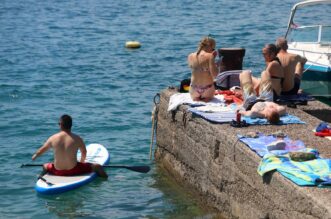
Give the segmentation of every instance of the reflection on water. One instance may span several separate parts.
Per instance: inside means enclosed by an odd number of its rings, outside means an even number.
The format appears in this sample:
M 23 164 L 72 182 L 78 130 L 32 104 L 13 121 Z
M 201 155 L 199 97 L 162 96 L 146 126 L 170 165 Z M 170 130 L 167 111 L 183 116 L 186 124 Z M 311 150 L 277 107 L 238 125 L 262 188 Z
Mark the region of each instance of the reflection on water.
M 153 176 L 156 182 L 151 186 L 161 190 L 164 194 L 164 200 L 169 200 L 163 204 L 163 208 L 169 208 L 170 211 L 167 211 L 166 218 L 176 218 L 185 219 L 196 218 L 207 219 L 211 218 L 216 219 L 223 219 L 225 218 L 214 209 L 202 202 L 202 199 L 200 199 L 199 195 L 190 189 L 186 188 L 185 185 L 177 182 L 160 166 L 157 166 L 157 173 Z M 173 206 L 180 206 L 173 210 Z

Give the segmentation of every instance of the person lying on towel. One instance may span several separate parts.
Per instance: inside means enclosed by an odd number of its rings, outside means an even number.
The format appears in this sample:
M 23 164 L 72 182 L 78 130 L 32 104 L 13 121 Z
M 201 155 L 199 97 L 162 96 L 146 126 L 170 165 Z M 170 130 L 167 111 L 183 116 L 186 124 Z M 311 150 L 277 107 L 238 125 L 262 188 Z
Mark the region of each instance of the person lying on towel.
M 258 97 L 254 89 L 251 72 L 249 71 L 243 71 L 239 76 L 241 88 L 242 89 L 244 102 L 239 112 L 242 116 L 248 116 L 252 118 L 265 118 L 272 124 L 277 124 L 280 120 L 279 118 L 286 113 L 286 108 L 277 104 L 273 102 L 273 93 L 274 95 L 271 82 L 270 77 L 265 71 L 261 76 L 261 80 L 259 88 L 259 95 Z

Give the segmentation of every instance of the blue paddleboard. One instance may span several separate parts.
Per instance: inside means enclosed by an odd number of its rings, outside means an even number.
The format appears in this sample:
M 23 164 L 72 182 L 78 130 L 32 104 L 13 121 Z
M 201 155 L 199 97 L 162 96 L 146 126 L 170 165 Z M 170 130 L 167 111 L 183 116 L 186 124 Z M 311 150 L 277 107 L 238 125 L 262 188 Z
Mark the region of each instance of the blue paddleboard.
M 39 193 L 48 195 L 61 193 L 75 189 L 84 185 L 90 182 L 97 177 L 97 174 L 94 172 L 82 175 L 72 176 L 57 176 L 48 174 L 44 174 L 43 179 L 38 179 L 35 186 L 35 190 Z M 86 146 L 87 151 L 86 162 L 95 163 L 102 165 L 104 165 L 108 163 L 110 159 L 109 154 L 107 150 L 103 145 L 99 144 L 90 144 Z M 79 151 L 77 155 L 77 160 L 80 160 L 81 155 Z

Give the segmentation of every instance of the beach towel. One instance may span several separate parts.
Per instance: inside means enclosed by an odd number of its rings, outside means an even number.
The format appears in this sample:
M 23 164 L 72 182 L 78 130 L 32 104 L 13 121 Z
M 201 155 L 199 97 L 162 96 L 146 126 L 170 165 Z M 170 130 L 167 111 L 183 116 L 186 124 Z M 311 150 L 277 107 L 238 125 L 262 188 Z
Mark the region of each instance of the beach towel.
M 187 104 L 193 106 L 201 106 L 205 105 L 218 106 L 225 106 L 225 104 L 224 97 L 221 95 L 215 95 L 215 96 L 212 100 L 208 102 L 198 101 L 193 101 L 189 93 L 175 93 L 177 94 L 173 94 L 170 98 L 168 107 L 168 111 L 176 110 L 179 105 L 183 104 Z
M 290 159 L 289 154 L 278 155 L 270 154 L 266 154 L 261 161 L 259 165 L 258 170 L 259 175 L 264 176 L 267 172 L 271 171 L 276 170 L 296 184 L 302 186 L 317 186 L 322 187 L 327 186 L 331 186 L 331 160 L 319 158 L 307 161 L 299 162 L 294 161 Z M 312 152 L 318 154 L 316 150 L 308 148 L 304 150 L 307 152 Z
M 191 112 L 195 115 L 197 115 L 201 117 L 210 122 L 215 123 L 226 123 L 230 122 L 235 119 L 236 119 L 236 111 L 230 107 L 228 106 L 202 106 L 198 107 L 192 107 L 188 109 Z
M 306 105 L 308 100 L 309 101 L 315 100 L 315 98 L 304 93 L 300 93 L 302 94 L 290 95 L 282 95 L 277 98 L 275 102 L 276 102 L 280 104 L 288 104 L 292 103 L 298 105 Z
M 287 114 L 280 117 L 280 121 L 278 124 L 278 125 L 295 124 L 305 124 L 305 122 L 304 122 L 297 117 L 293 115 Z M 245 120 L 246 122 L 247 123 L 251 125 L 270 125 L 270 122 L 265 118 L 253 118 L 245 116 L 242 116 L 241 120 Z
M 262 133 L 258 133 L 258 137 L 254 138 L 255 137 L 247 137 L 240 135 L 238 135 L 239 140 L 245 144 L 252 150 L 257 153 L 260 157 L 262 157 L 267 154 L 270 153 L 267 147 L 267 145 L 271 144 L 273 142 L 277 141 L 276 137 L 272 135 L 265 135 Z M 282 154 L 294 151 L 298 151 L 306 148 L 304 144 L 301 140 L 293 140 L 287 137 L 286 136 L 283 140 L 286 144 L 285 149 L 283 150 L 273 150 L 272 153 L 278 155 L 278 154 Z
M 240 73 L 244 70 L 232 70 L 230 71 L 225 71 L 218 74 L 215 79 L 216 87 L 218 88 L 227 90 L 234 86 L 240 86 L 240 82 L 239 77 Z

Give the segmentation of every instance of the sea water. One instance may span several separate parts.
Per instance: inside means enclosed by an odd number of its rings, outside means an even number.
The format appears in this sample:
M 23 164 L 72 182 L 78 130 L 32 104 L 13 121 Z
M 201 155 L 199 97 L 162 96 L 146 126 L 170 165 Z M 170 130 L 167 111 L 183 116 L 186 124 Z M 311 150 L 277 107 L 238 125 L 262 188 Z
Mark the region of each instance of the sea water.
M 119 1 L 93 0 L 71 1 L 2 0 L 0 6 L 0 206 L 0 218 L 9 218 L 179 218 L 210 217 L 211 211 L 202 208 L 191 193 L 184 191 L 157 167 L 154 161 L 149 161 L 149 149 L 151 134 L 151 112 L 154 105 L 153 99 L 156 94 L 169 86 L 178 86 L 181 80 L 190 77 L 190 71 L 187 65 L 187 55 L 196 50 L 199 40 L 204 36 L 211 34 L 217 40 L 217 48 L 226 47 L 245 47 L 244 67 L 258 74 L 265 66 L 261 50 L 265 43 L 273 43 L 277 37 L 285 34 L 290 9 L 296 1 L 291 0 L 277 1 L 212 0 L 198 1 L 177 0 L 161 1 L 135 1 L 129 0 Z M 78 133 L 86 143 L 100 143 L 107 147 L 111 156 L 111 165 L 150 165 L 152 169 L 147 175 L 124 169 L 106 169 L 110 176 L 108 180 L 97 179 L 88 185 L 74 191 L 52 196 L 39 196 L 34 190 L 36 176 L 40 171 L 39 167 L 20 168 L 21 163 L 31 163 L 31 156 L 44 142 L 51 135 L 58 131 L 58 118 L 65 113 L 73 116 L 73 132 Z M 133 50 L 125 48 L 125 41 L 136 40 L 142 44 L 141 48 Z M 52 160 L 52 152 L 48 151 L 33 163 L 44 163 Z

